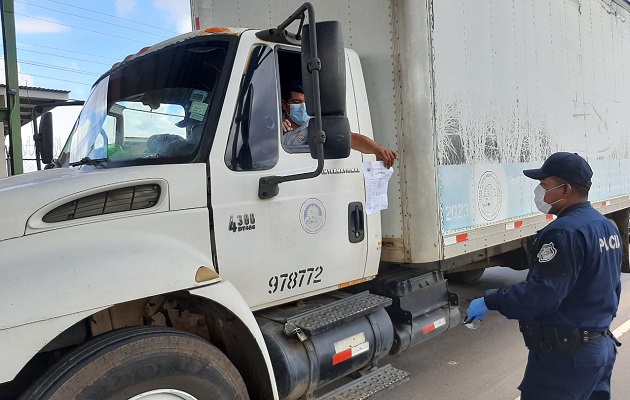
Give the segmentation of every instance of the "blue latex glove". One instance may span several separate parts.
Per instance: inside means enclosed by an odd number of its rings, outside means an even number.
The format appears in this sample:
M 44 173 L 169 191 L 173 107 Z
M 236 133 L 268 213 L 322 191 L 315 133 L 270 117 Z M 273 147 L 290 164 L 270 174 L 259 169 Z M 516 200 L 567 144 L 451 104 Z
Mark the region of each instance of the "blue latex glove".
M 486 306 L 484 298 L 480 297 L 473 300 L 470 305 L 467 311 L 467 316 L 468 320 L 472 320 L 477 319 L 482 320 L 483 316 L 490 311 Z

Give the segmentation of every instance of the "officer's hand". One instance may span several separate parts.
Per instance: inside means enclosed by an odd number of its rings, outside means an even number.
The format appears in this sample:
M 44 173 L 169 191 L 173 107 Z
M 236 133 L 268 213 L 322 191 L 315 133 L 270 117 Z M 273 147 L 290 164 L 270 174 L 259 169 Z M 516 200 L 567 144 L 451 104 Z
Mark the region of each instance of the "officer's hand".
M 470 305 L 467 311 L 467 318 L 472 321 L 472 320 L 477 319 L 482 320 L 483 316 L 490 311 L 486 306 L 484 298 L 480 297 L 473 300 Z

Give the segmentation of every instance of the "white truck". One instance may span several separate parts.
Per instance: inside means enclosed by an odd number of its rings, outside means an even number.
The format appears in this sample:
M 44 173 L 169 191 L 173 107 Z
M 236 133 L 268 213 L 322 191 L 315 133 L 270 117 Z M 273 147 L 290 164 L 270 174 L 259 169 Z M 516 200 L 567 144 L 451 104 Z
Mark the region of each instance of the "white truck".
M 385 355 L 399 353 L 460 323 L 457 295 L 448 292 L 444 272 L 468 281 L 478 278 L 484 267 L 496 265 L 525 268 L 523 244 L 551 219 L 534 211 L 532 183 L 520 170 L 539 166 L 546 156 L 560 149 L 584 154 L 594 169 L 592 204 L 619 223 L 628 246 L 630 139 L 630 57 L 630 6 L 623 0 L 322 1 L 298 7 L 290 1 L 191 1 L 194 31 L 139 51 L 113 67 L 96 82 L 62 152 L 44 171 L 0 179 L 0 302 L 5 305 L 0 322 L 0 399 L 253 399 L 365 398 L 408 378 L 405 372 L 378 363 Z M 350 131 L 371 137 L 398 152 L 386 212 L 367 214 L 363 163 L 375 157 L 350 150 Z M 308 149 L 289 149 L 283 146 L 281 91 L 302 80 L 311 116 Z M 345 376 L 363 376 L 333 390 L 325 386 Z M 40 133 L 50 139 L 51 127 L 41 126 Z

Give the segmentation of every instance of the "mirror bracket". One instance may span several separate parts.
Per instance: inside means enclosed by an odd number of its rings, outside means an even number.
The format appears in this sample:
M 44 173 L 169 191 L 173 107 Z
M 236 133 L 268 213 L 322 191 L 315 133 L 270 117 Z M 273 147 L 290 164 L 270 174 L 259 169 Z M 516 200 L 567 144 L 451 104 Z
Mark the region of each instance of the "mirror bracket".
M 279 185 L 280 181 L 278 176 L 270 176 L 268 177 L 264 177 L 260 178 L 259 183 L 259 188 L 258 195 L 260 199 L 268 199 L 277 196 L 279 192 Z
M 318 131 L 311 133 L 310 139 L 315 143 L 322 143 L 322 144 L 326 142 L 326 135 L 324 131 L 323 130 L 319 130 L 321 131 Z
M 320 71 L 322 66 L 321 63 L 321 59 L 319 58 L 311 58 L 308 62 L 307 67 L 309 72 L 311 72 L 311 73 L 316 70 L 319 71 Z

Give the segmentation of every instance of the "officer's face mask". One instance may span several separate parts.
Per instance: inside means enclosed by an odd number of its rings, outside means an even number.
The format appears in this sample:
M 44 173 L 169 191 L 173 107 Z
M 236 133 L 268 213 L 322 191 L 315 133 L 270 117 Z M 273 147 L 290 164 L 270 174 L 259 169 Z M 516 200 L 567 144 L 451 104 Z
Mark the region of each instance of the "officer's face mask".
M 546 190 L 539 184 L 534 191 L 534 201 L 536 206 L 539 211 L 545 214 L 549 213 L 550 209 L 551 209 L 552 205 L 561 200 L 561 198 L 551 203 L 545 203 L 544 199 L 546 192 L 553 190 L 560 187 L 564 186 L 566 184 L 561 184 L 550 189 Z
M 306 103 L 298 103 L 296 104 L 290 104 L 290 117 L 292 121 L 299 125 L 303 125 L 307 123 L 311 117 L 307 114 L 306 107 Z

